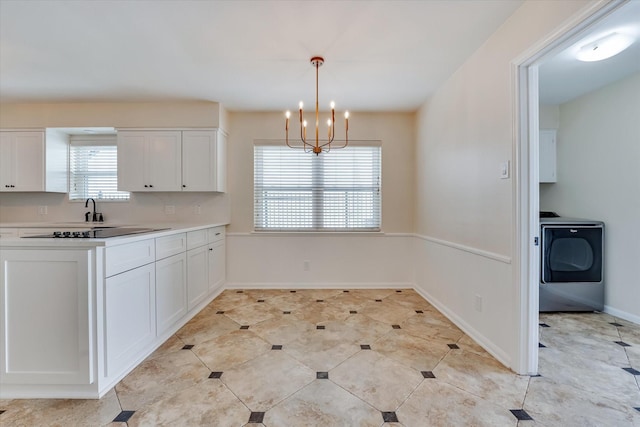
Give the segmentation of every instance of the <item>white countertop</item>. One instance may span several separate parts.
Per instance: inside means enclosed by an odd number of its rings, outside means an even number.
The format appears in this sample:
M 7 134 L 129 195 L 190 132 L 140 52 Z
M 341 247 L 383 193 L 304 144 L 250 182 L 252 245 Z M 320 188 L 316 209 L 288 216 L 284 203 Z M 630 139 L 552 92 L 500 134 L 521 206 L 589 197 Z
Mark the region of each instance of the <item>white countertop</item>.
M 155 224 L 138 224 L 116 225 L 123 227 L 140 227 L 158 229 L 162 230 L 145 233 L 140 233 L 114 237 L 104 238 L 37 238 L 3 237 L 0 241 L 0 247 L 5 248 L 14 248 L 59 247 L 67 248 L 74 247 L 82 247 L 113 246 L 138 241 L 208 228 L 228 225 L 228 223 L 188 224 L 164 223 L 157 223 Z M 64 224 L 73 224 L 71 223 L 1 223 L 0 228 L 56 228 L 65 229 Z M 83 224 L 84 226 L 71 226 L 67 225 L 68 228 L 88 229 L 92 227 L 107 226 L 116 226 L 115 224 L 103 223 L 72 223 L 75 224 Z M 38 227 L 34 224 L 40 224 Z

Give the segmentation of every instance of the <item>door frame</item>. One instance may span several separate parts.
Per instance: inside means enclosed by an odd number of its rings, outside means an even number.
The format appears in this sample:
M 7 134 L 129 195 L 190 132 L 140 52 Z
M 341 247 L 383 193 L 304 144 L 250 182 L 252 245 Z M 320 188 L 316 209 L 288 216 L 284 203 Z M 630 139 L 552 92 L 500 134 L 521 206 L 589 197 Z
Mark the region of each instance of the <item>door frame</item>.
M 630 0 L 598 0 L 588 5 L 545 38 L 541 40 L 511 62 L 514 102 L 514 118 L 513 157 L 514 161 L 513 212 L 514 283 L 517 283 L 519 323 L 518 348 L 518 358 L 515 362 L 514 370 L 523 375 L 536 375 L 538 370 L 539 290 L 540 275 L 539 266 L 540 259 L 539 238 L 539 148 L 538 144 L 539 132 L 539 102 L 538 67 L 546 60 L 580 40 L 592 25 L 626 4 Z

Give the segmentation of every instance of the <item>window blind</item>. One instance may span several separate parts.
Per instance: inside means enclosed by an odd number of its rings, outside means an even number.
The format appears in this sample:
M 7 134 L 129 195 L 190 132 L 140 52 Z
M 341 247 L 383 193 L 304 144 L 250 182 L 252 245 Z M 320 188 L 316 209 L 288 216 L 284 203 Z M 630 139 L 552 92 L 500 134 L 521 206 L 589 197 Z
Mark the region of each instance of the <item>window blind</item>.
M 280 145 L 254 145 L 254 226 L 256 231 L 379 231 L 381 219 L 381 146 L 351 146 L 318 155 Z
M 117 191 L 117 146 L 114 138 L 111 142 L 104 142 L 93 140 L 70 140 L 70 167 L 69 196 L 70 200 L 93 198 L 97 200 L 129 200 L 129 192 Z

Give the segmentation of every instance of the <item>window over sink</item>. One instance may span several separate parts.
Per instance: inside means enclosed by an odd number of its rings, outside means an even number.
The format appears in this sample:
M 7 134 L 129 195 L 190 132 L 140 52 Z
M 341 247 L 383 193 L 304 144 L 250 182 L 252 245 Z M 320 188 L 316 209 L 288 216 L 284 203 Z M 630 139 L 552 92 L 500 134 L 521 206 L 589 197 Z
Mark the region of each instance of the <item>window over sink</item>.
M 84 200 L 88 198 L 103 201 L 121 201 L 130 199 L 130 192 L 118 191 L 117 186 L 117 147 L 115 135 L 72 135 L 70 139 L 69 162 L 69 200 Z

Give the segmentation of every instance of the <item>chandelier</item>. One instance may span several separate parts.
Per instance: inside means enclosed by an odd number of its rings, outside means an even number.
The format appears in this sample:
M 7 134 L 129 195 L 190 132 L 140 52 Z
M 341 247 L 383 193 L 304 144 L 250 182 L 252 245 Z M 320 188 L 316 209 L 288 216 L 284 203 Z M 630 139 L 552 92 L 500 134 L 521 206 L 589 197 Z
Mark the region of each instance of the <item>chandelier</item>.
M 324 58 L 317 56 L 311 58 L 310 63 L 316 70 L 316 93 L 315 116 L 315 140 L 309 142 L 307 138 L 307 122 L 304 117 L 302 100 L 299 104 L 300 138 L 302 145 L 291 145 L 289 142 L 289 120 L 291 115 L 290 111 L 285 112 L 286 120 L 285 130 L 286 132 L 286 143 L 289 148 L 301 148 L 308 152 L 312 152 L 317 155 L 323 152 L 329 152 L 331 148 L 345 148 L 348 144 L 348 125 L 349 113 L 345 111 L 345 139 L 344 144 L 336 147 L 331 145 L 334 140 L 335 132 L 335 103 L 332 101 L 330 105 L 331 111 L 331 116 L 327 121 L 327 140 L 321 140 L 319 136 L 320 132 L 319 125 L 318 81 L 318 68 L 324 64 Z

